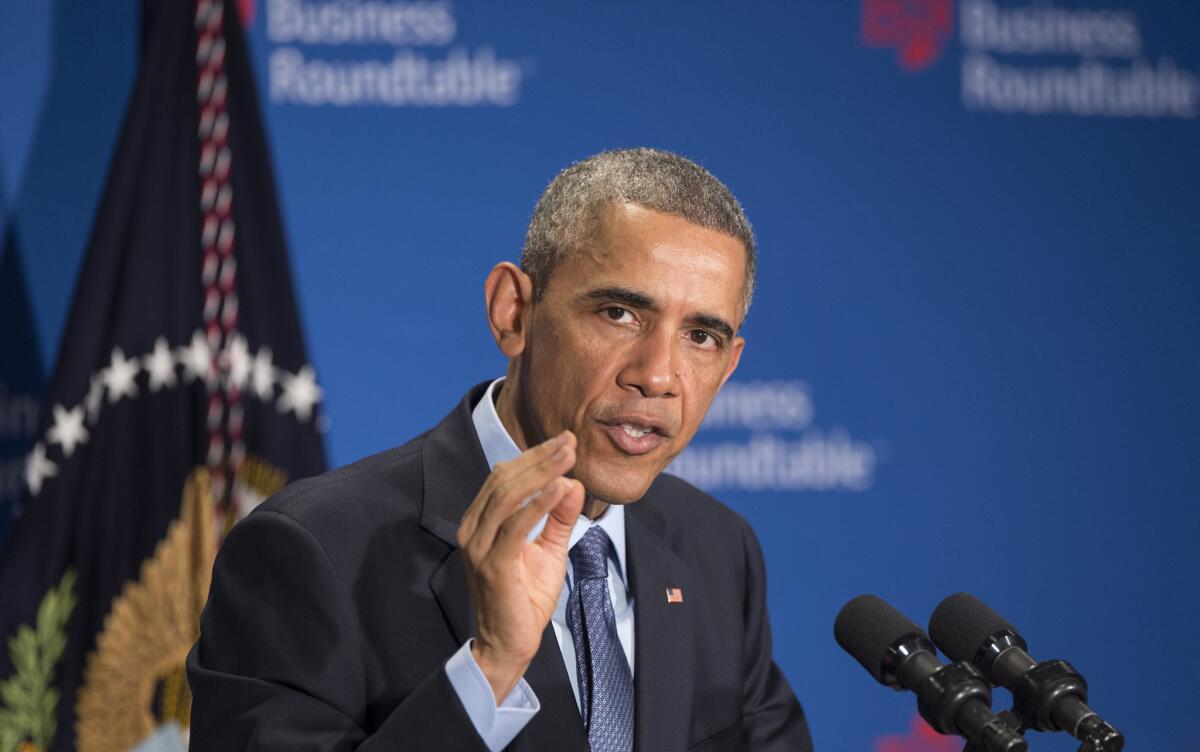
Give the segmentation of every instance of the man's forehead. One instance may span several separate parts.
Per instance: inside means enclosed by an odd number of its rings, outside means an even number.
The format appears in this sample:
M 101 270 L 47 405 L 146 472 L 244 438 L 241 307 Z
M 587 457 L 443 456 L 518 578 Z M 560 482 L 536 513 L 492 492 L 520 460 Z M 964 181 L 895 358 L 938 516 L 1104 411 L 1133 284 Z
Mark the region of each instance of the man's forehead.
M 653 264 L 671 268 L 675 273 L 729 278 L 729 283 L 740 283 L 744 281 L 746 259 L 744 246 L 740 240 L 716 230 L 699 225 L 679 216 L 662 212 L 635 204 L 609 204 L 604 207 L 590 242 L 586 242 L 579 255 L 599 267 L 643 266 Z

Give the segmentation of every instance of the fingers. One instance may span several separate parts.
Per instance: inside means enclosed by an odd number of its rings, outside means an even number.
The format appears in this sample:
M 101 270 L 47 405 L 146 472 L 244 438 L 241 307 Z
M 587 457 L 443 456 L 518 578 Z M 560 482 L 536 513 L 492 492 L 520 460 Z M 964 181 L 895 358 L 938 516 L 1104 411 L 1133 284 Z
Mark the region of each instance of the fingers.
M 513 479 L 521 475 L 526 470 L 551 457 L 564 444 L 573 444 L 574 436 L 568 432 L 564 432 L 528 450 L 513 460 L 506 462 L 497 463 L 460 522 L 458 541 L 461 548 L 474 536 L 482 514 L 492 503 L 496 488 L 507 479 Z
M 575 461 L 574 445 L 565 445 L 558 448 L 554 453 L 522 471 L 519 475 L 501 480 L 492 490 L 491 498 L 481 511 L 478 524 L 473 538 L 480 546 L 491 547 L 498 530 L 518 509 L 525 512 L 530 507 L 543 508 L 546 502 L 541 496 L 558 488 L 552 483 L 571 468 Z
M 548 513 L 547 525 L 555 524 L 554 531 L 548 540 L 565 547 L 575 521 L 582 509 L 582 485 L 576 480 L 557 476 L 547 483 L 540 493 L 533 497 L 528 504 L 511 515 L 499 526 L 492 549 L 495 554 L 502 557 L 519 552 L 536 523 Z M 554 522 L 556 517 L 563 519 L 568 518 L 565 535 L 558 534 L 563 522 Z M 539 540 L 547 537 L 544 529 L 538 536 Z M 579 502 L 575 503 L 575 495 L 579 495 Z
M 512 461 L 497 464 L 462 520 L 458 535 L 460 546 L 469 546 L 485 551 L 491 547 L 499 528 L 521 505 L 529 503 L 534 495 L 542 492 L 552 480 L 561 476 L 573 466 L 575 461 L 575 436 L 567 430 L 563 433 L 527 451 Z

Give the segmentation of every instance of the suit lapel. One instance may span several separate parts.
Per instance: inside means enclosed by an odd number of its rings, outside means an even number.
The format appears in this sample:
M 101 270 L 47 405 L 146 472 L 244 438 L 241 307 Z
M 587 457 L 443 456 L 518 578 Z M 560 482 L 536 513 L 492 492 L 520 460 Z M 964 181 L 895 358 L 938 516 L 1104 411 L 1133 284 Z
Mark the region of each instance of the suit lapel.
M 626 508 L 627 564 L 635 601 L 635 751 L 684 750 L 690 725 L 693 660 L 693 620 L 688 601 L 667 603 L 667 590 L 672 587 L 687 592 L 686 569 L 665 540 L 666 519 L 653 504 L 654 486 L 646 497 Z
M 474 428 L 471 413 L 474 405 L 487 387 L 487 383 L 476 386 L 467 394 L 457 407 L 426 435 L 422 448 L 423 496 L 420 523 L 421 527 L 441 539 L 453 548 L 457 548 L 456 534 L 460 520 L 488 476 L 488 465 Z
M 453 549 L 434 570 L 429 581 L 430 588 L 454 637 L 455 642 L 460 645 L 474 634 L 474 620 L 470 607 L 468 589 L 466 583 L 464 566 L 458 549 Z
M 461 517 L 486 479 L 487 465 L 476 435 L 471 426 L 471 408 L 480 395 L 481 385 L 472 389 L 458 406 L 428 433 L 422 448 L 423 498 L 420 520 L 421 527 L 441 540 L 448 546 L 445 557 L 434 567 L 429 580 L 430 589 L 456 642 L 460 644 L 473 634 L 474 628 L 463 564 L 457 547 L 456 534 Z

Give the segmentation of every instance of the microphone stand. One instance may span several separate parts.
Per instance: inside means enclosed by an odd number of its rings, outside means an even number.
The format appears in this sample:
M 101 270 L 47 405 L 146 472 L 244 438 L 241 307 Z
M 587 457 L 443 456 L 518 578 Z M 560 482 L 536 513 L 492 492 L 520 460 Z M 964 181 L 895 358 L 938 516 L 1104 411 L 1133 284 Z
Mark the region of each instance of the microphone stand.
M 1023 737 L 1026 728 L 1018 717 L 1010 710 L 1003 710 L 995 715 L 1006 727 L 1010 729 L 1018 735 Z M 985 747 L 974 742 L 969 741 L 964 748 L 963 752 L 988 752 Z
M 1122 752 L 1124 744 L 1123 735 L 1087 707 L 1087 685 L 1082 675 L 1064 660 L 1051 660 L 1038 663 L 1021 677 L 1012 688 L 1013 708 L 995 714 L 1003 723 L 1021 736 L 1031 727 L 1023 722 L 1022 718 L 1036 719 L 1036 730 L 1064 730 L 1083 742 L 1077 752 Z M 969 741 L 963 752 L 988 752 L 983 746 Z
M 965 752 L 1028 752 L 1027 743 L 1008 720 L 991 712 L 991 687 L 982 673 L 972 664 L 960 661 L 940 666 L 918 682 L 907 682 L 904 686 L 911 686 L 918 696 L 918 711 L 931 727 L 943 733 L 957 733 L 969 739 L 978 739 L 978 742 L 969 741 Z M 901 666 L 903 672 L 920 661 L 913 660 Z

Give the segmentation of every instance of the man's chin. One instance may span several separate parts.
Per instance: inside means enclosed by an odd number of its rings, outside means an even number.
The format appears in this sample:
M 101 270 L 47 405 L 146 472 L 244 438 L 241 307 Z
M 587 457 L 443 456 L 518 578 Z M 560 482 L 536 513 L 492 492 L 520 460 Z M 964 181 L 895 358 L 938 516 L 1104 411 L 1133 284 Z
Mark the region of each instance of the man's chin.
M 582 482 L 589 496 L 605 503 L 621 505 L 632 503 L 643 498 L 660 471 L 632 473 L 626 468 L 617 468 L 607 465 L 596 468 L 582 469 L 577 464 L 574 476 Z

